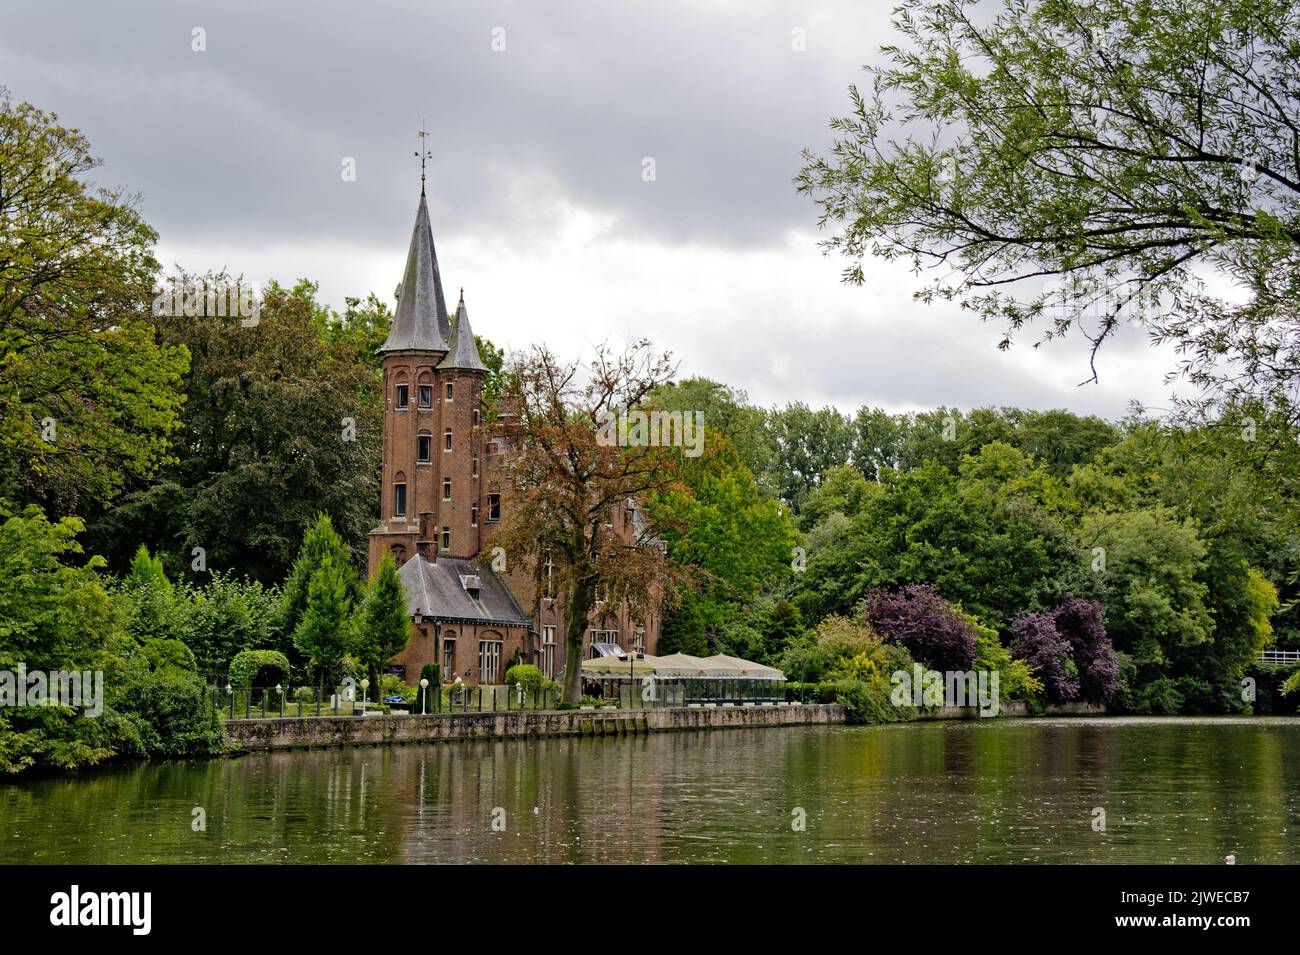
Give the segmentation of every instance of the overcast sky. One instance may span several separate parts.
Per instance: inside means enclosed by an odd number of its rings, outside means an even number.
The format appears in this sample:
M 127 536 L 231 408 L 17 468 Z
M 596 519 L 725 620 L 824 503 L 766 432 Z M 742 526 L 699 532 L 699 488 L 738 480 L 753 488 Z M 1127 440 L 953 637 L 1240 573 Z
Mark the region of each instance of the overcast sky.
M 846 88 L 892 37 L 889 0 L 746 2 L 448 2 L 62 2 L 7 0 L 0 40 L 0 84 L 84 131 L 104 163 L 96 178 L 141 193 L 143 213 L 160 234 L 159 260 L 200 272 L 224 267 L 257 283 L 312 277 L 330 305 L 373 290 L 389 301 L 401 274 L 419 192 L 418 129 L 426 121 L 430 134 L 428 200 L 448 299 L 463 285 L 475 331 L 510 349 L 541 339 L 573 357 L 601 338 L 648 337 L 680 358 L 682 375 L 706 375 L 744 389 L 762 405 L 800 400 L 850 411 L 865 403 L 897 410 L 1013 404 L 1121 416 L 1132 398 L 1160 407 L 1173 356 L 1155 352 L 1134 329 L 1103 351 L 1100 385 L 1077 386 L 1089 373 L 1083 340 L 997 352 L 1000 331 L 949 305 L 916 305 L 910 296 L 922 282 L 904 264 L 869 263 L 865 287 L 840 285 L 841 261 L 822 257 L 814 205 L 792 189 L 802 149 L 829 145 L 828 117 L 847 110 Z M 346 160 L 355 161 L 356 181 L 343 179 Z M 654 181 L 643 178 L 646 159 L 654 161 Z

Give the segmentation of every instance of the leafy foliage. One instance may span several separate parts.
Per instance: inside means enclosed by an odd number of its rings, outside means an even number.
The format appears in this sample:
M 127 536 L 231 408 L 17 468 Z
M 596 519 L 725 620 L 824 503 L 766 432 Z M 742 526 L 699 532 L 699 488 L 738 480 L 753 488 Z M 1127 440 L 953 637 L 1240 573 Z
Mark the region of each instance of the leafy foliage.
M 1300 110 L 1294 97 L 1281 94 L 1300 65 L 1300 12 L 1285 0 L 1004 0 L 997 13 L 975 12 L 971 0 L 905 0 L 893 14 L 899 41 L 883 48 L 885 63 L 869 67 L 871 90 L 851 89 L 852 114 L 831 121 L 837 137 L 828 157 L 807 156 L 798 186 L 820 206 L 821 222 L 838 230 L 826 245 L 847 257 L 845 280 L 862 283 L 865 255 L 904 259 L 938 276 L 920 297 L 959 300 L 968 308 L 1008 327 L 1003 346 L 1028 323 L 1046 321 L 1049 338 L 1082 328 L 1096 350 L 1129 317 L 1146 324 L 1157 338 L 1176 343 L 1184 356 L 1183 371 L 1209 391 L 1295 399 L 1300 378 L 1296 304 L 1300 257 L 1300 162 L 1294 149 Z
M 228 674 L 228 681 L 231 686 L 238 688 L 247 688 L 257 686 L 268 686 L 272 683 L 282 683 L 288 680 L 290 673 L 290 663 L 283 653 L 271 650 L 248 650 L 239 652 L 230 663 Z
M 864 612 L 872 627 L 886 639 L 904 646 L 915 659 L 927 666 L 940 671 L 964 671 L 970 668 L 975 656 L 976 634 L 971 624 L 928 584 L 911 584 L 891 593 L 876 588 L 869 592 L 864 603 Z

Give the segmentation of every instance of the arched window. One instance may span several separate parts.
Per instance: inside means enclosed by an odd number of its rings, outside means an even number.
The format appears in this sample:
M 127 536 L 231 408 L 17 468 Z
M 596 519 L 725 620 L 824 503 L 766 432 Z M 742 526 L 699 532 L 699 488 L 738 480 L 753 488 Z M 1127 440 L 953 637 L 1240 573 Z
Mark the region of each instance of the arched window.
M 409 384 L 405 372 L 400 372 L 395 376 L 394 385 L 394 406 L 395 410 L 407 410 L 409 406 Z
M 431 375 L 427 371 L 422 373 L 419 377 L 417 398 L 419 410 L 427 410 L 432 408 L 433 384 Z
M 406 517 L 406 496 L 407 488 L 406 479 L 404 473 L 399 471 L 395 476 L 393 488 L 394 492 L 393 501 L 393 517 Z

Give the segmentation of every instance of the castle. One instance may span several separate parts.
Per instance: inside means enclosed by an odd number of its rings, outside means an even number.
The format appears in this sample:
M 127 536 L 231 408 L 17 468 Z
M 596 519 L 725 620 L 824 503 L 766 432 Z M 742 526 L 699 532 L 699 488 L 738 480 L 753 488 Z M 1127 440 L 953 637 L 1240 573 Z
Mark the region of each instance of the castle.
M 394 554 L 406 593 L 413 627 L 407 647 L 395 660 L 397 672 L 410 683 L 418 680 L 423 665 L 438 664 L 444 681 L 458 677 L 472 683 L 499 684 L 511 662 L 535 663 L 552 680 L 564 669 L 564 595 L 550 592 L 545 571 L 540 587 L 517 566 L 498 574 L 487 562 L 475 563 L 511 504 L 505 465 L 510 451 L 507 440 L 482 419 L 481 401 L 487 369 L 479 354 L 462 292 L 453 319 L 448 312 L 423 188 L 389 337 L 380 348 L 384 399 L 381 516 L 369 539 L 368 567 L 372 577 L 384 552 Z M 635 620 L 625 607 L 599 606 L 584 640 L 587 656 L 618 648 L 654 653 L 661 621 L 656 613 Z M 611 523 L 619 529 L 636 523 L 640 516 L 612 514 Z

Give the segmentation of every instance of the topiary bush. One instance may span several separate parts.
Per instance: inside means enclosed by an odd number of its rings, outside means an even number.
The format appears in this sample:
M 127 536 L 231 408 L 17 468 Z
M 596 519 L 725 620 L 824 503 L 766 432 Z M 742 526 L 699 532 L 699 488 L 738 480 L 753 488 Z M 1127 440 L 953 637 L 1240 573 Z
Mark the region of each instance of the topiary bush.
M 228 673 L 228 682 L 235 687 L 245 688 L 255 686 L 267 686 L 286 683 L 290 674 L 290 665 L 286 656 L 281 652 L 272 650 L 249 650 L 238 653 L 232 661 Z
M 524 690 L 530 693 L 535 689 L 541 688 L 545 681 L 540 669 L 536 666 L 531 664 L 519 664 L 510 667 L 506 672 L 504 682 L 508 686 L 513 688 L 518 684 L 523 684 Z

